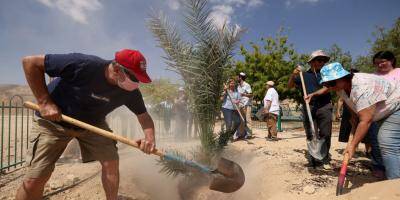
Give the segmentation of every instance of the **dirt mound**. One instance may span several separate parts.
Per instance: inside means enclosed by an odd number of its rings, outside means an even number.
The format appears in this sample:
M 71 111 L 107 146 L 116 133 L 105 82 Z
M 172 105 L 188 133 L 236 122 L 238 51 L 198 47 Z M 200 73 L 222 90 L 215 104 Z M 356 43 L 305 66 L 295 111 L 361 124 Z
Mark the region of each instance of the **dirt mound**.
M 365 199 L 376 200 L 380 199 L 384 200 L 395 199 L 400 199 L 400 192 L 399 188 L 400 184 L 400 179 L 395 179 L 397 180 L 390 180 L 372 183 L 366 184 L 362 187 L 353 190 L 349 193 L 343 196 L 343 199 Z

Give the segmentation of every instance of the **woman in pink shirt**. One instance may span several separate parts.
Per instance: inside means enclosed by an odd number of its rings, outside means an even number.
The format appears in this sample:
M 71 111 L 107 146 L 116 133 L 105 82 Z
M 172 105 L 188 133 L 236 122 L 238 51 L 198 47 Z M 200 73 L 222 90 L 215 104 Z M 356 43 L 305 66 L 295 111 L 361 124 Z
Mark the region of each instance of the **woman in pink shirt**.
M 400 81 L 400 69 L 396 68 L 396 59 L 393 53 L 389 51 L 381 51 L 376 53 L 373 57 L 372 61 L 377 70 L 374 73 L 374 74 L 382 77 L 387 80 L 392 81 Z M 371 145 L 372 149 L 371 153 L 371 157 L 373 164 L 373 174 L 377 177 L 384 178 L 385 170 L 383 163 L 382 157 L 379 146 L 378 139 L 378 127 L 376 123 L 372 123 L 368 132 L 369 136 L 369 141 Z
M 396 59 L 393 53 L 389 51 L 381 51 L 377 53 L 376 53 L 373 58 L 373 63 L 376 68 L 376 70 L 375 74 L 381 76 L 386 79 L 388 80 L 395 81 L 400 81 L 400 68 L 396 68 Z

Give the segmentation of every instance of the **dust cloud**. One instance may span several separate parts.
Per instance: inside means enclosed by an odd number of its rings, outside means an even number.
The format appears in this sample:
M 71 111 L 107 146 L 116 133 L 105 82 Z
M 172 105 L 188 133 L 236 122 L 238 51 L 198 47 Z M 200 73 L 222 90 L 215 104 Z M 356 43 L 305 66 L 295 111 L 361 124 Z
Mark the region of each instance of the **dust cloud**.
M 254 155 L 238 151 L 233 148 L 227 148 L 223 156 L 238 163 L 243 169 L 246 177 L 245 183 L 241 189 L 236 192 L 229 194 L 213 191 L 208 189 L 208 183 L 203 182 L 211 177 L 204 175 L 204 179 L 188 180 L 182 176 L 172 177 L 160 172 L 161 166 L 157 164 L 158 157 L 154 155 L 147 155 L 136 149 L 125 145 L 120 145 L 119 153 L 120 157 L 121 188 L 125 188 L 123 192 L 128 192 L 130 186 L 135 185 L 138 190 L 146 194 L 149 199 L 159 200 L 164 199 L 176 200 L 185 199 L 259 199 L 257 191 L 260 191 L 262 184 L 259 175 L 263 173 L 264 168 L 260 164 L 260 160 L 254 159 Z M 163 150 L 177 150 L 181 152 L 190 152 L 200 145 L 199 139 L 190 137 L 182 138 L 182 135 L 175 134 L 165 128 L 165 121 L 157 119 L 157 117 L 153 117 L 156 131 L 156 140 L 157 148 Z M 126 108 L 119 108 L 108 116 L 108 121 L 110 126 L 116 134 L 119 134 L 132 139 L 137 139 L 143 137 L 143 133 L 135 115 L 130 113 Z M 174 119 L 171 117 L 171 124 L 169 128 L 174 130 Z M 132 192 L 137 191 L 132 188 Z M 154 116 L 154 112 L 150 115 Z

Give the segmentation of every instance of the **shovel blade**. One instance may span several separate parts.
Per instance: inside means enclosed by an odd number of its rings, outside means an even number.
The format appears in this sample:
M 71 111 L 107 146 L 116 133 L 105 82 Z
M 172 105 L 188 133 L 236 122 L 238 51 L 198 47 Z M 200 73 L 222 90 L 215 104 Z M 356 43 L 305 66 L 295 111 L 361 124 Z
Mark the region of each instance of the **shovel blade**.
M 218 163 L 218 165 L 217 169 L 213 171 L 214 175 L 213 174 L 211 182 L 209 188 L 209 189 L 226 193 L 231 193 L 236 191 L 242 187 L 245 181 L 245 178 L 244 173 L 241 167 L 236 163 L 232 161 L 228 160 L 224 158 L 221 158 Z
M 317 138 L 311 140 L 307 140 L 307 145 L 309 154 L 315 159 L 319 160 L 323 160 L 327 154 L 327 148 L 325 144 L 325 139 L 315 139 Z

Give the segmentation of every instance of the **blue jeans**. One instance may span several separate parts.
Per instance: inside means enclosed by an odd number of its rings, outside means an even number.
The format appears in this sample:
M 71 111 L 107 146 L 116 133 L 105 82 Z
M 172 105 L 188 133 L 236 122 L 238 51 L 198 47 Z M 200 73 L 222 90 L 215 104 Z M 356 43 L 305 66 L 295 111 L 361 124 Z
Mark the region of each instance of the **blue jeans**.
M 386 172 L 386 177 L 389 179 L 393 179 L 400 178 L 400 109 L 387 118 L 381 121 L 381 125 L 379 129 L 378 140 Z
M 368 131 L 368 141 L 371 145 L 371 159 L 374 171 L 375 170 L 379 170 L 383 171 L 385 170 L 384 166 L 380 149 L 378 141 L 378 134 L 379 128 L 377 123 L 375 122 L 373 123 L 372 123 Z
M 232 130 L 236 130 L 240 124 L 240 117 L 237 111 L 235 110 L 231 110 L 226 108 L 222 108 L 222 112 L 223 114 L 226 127 L 226 129 L 227 131 Z

